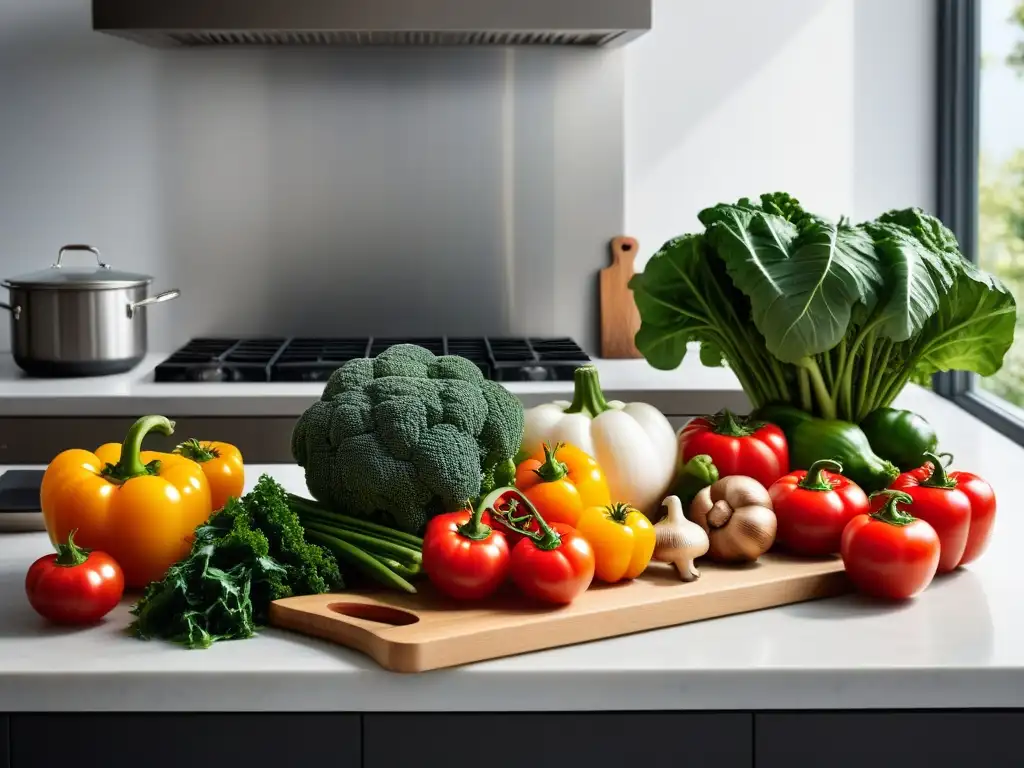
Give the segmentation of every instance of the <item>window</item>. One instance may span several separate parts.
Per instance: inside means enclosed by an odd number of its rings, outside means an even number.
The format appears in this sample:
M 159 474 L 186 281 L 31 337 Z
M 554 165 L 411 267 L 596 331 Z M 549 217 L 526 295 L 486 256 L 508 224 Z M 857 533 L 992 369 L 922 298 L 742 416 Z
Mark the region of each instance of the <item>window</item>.
M 1024 442 L 1024 0 L 941 0 L 939 24 L 939 216 L 955 231 L 965 255 L 1001 279 L 1016 297 L 1019 307 L 1014 342 L 999 373 L 984 379 L 961 371 L 938 375 L 933 379 L 934 390 L 948 397 L 1019 442 Z

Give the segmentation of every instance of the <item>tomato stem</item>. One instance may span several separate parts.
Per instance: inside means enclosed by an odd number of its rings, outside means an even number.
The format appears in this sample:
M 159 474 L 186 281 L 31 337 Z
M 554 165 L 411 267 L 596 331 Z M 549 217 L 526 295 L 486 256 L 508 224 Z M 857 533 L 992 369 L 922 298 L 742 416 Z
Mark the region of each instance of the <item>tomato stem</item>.
M 104 477 L 116 483 L 122 483 L 137 476 L 158 474 L 160 462 L 155 460 L 147 465 L 142 462 L 140 454 L 142 441 L 149 432 L 156 431 L 165 435 L 173 435 L 174 423 L 165 417 L 157 415 L 150 415 L 139 418 L 129 430 L 122 445 L 120 460 L 115 464 L 107 464 L 101 472 Z
M 474 510 L 469 520 L 457 529 L 458 534 L 473 541 L 485 540 L 492 534 L 492 528 L 482 522 L 483 513 L 490 508 L 507 492 L 508 488 L 496 488 L 484 497 Z
M 77 532 L 76 528 L 69 533 L 67 543 L 59 543 L 56 545 L 57 553 L 57 557 L 54 562 L 55 565 L 63 567 L 74 567 L 85 563 L 91 550 L 80 547 L 74 543 L 73 538 Z
M 798 487 L 806 490 L 823 491 L 831 491 L 835 485 L 831 482 L 824 478 L 822 473 L 825 470 L 838 474 L 842 472 L 842 466 L 840 462 L 830 459 L 823 459 L 814 462 L 808 469 L 804 478 L 798 483 Z
M 870 516 L 874 519 L 896 526 L 905 526 L 917 520 L 909 513 L 896 507 L 898 503 L 911 504 L 913 500 L 909 494 L 898 490 L 886 489 L 872 494 L 871 498 L 885 495 L 887 499 L 885 506 Z
M 507 527 L 519 534 L 532 540 L 539 550 L 553 550 L 561 545 L 561 536 L 553 530 L 525 495 L 519 490 L 511 486 L 503 488 L 497 489 L 485 499 L 483 503 L 487 503 L 490 496 L 497 494 L 496 498 L 487 505 L 489 507 L 504 495 L 513 495 L 519 498 L 510 500 L 510 506 L 524 504 L 529 514 L 517 518 L 498 514 L 498 518 Z M 540 532 L 531 531 L 524 527 L 520 528 L 516 523 L 530 519 L 529 517 L 536 518 Z
M 623 502 L 617 502 L 606 506 L 607 513 L 610 520 L 617 523 L 625 525 L 626 524 L 629 512 L 633 510 L 630 504 Z
M 541 479 L 544 482 L 556 482 L 565 477 L 568 473 L 568 468 L 564 463 L 557 460 L 556 455 L 557 452 L 564 444 L 558 441 L 552 449 L 546 441 L 542 446 L 545 457 L 545 461 L 537 469 L 533 470 Z
M 753 434 L 755 430 L 751 429 L 747 424 L 745 419 L 738 418 L 728 409 L 723 409 L 712 417 L 713 430 L 716 434 L 735 438 L 747 437 Z
M 957 481 L 947 475 L 945 468 L 940 458 L 936 454 L 929 452 L 925 452 L 924 455 L 932 464 L 932 471 L 928 478 L 920 481 L 919 485 L 925 487 L 948 489 L 953 489 L 957 487 Z
M 576 368 L 574 375 L 574 394 L 572 402 L 569 407 L 565 409 L 563 413 L 582 413 L 592 418 L 597 416 L 611 408 L 602 391 L 596 366 L 588 364 Z
M 190 438 L 176 447 L 174 452 L 198 463 L 203 463 L 219 457 L 219 451 L 209 443 L 203 444 L 195 438 Z

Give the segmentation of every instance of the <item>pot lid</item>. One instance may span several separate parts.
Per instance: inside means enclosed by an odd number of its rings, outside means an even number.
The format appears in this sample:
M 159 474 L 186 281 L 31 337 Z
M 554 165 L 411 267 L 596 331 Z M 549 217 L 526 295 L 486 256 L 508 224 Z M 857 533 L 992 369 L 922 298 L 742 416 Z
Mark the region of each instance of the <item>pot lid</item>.
M 118 270 L 103 262 L 99 251 L 94 247 L 86 245 L 66 245 L 60 249 L 56 262 L 48 268 L 6 280 L 6 286 L 22 288 L 70 289 L 109 289 L 134 287 L 147 285 L 152 282 L 152 277 L 148 275 Z M 66 251 L 87 251 L 95 255 L 96 265 L 84 266 L 69 266 L 61 261 Z

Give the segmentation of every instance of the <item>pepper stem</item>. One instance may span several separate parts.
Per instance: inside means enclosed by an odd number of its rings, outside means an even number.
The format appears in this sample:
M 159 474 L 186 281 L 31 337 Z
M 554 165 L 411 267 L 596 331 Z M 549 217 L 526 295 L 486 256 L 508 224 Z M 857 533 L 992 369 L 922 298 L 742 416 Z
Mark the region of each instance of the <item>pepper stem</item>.
M 555 482 L 565 477 L 568 473 L 568 468 L 564 463 L 557 460 L 556 456 L 557 452 L 564 444 L 558 441 L 552 449 L 547 442 L 542 445 L 545 457 L 544 461 L 537 469 L 533 470 L 541 479 L 544 482 Z
M 925 451 L 924 455 L 931 463 L 933 467 L 932 471 L 929 477 L 919 482 L 919 486 L 946 489 L 952 489 L 957 487 L 957 481 L 947 475 L 946 470 L 940 458 L 934 453 Z
M 149 432 L 156 431 L 165 435 L 173 435 L 174 423 L 165 417 L 157 415 L 150 415 L 139 418 L 129 430 L 122 445 L 120 460 L 115 464 L 108 464 L 102 471 L 103 476 L 116 482 L 123 482 L 138 476 L 156 474 L 159 470 L 159 461 L 154 461 L 147 465 L 142 462 L 140 454 L 142 441 Z
M 872 494 L 871 498 L 878 496 L 886 496 L 887 500 L 884 507 L 871 515 L 873 519 L 897 526 L 905 526 L 917 520 L 909 513 L 896 507 L 898 503 L 911 504 L 913 500 L 909 494 L 897 490 L 887 489 Z
M 605 506 L 609 519 L 617 523 L 625 525 L 627 521 L 628 515 L 634 508 L 629 504 L 624 502 L 618 502 Z
M 219 457 L 219 451 L 209 443 L 204 444 L 194 438 L 190 438 L 176 447 L 174 452 L 198 463 L 203 463 Z
M 798 483 L 798 487 L 806 490 L 823 491 L 830 491 L 834 488 L 833 484 L 825 479 L 821 473 L 825 470 L 837 474 L 842 472 L 842 466 L 840 462 L 830 459 L 822 459 L 812 463 L 803 479 Z
M 732 437 L 747 437 L 753 434 L 754 430 L 747 426 L 745 420 L 737 419 L 733 413 L 727 409 L 721 409 L 711 420 L 713 424 L 713 429 L 716 434 Z
M 57 557 L 54 562 L 55 565 L 63 567 L 74 567 L 85 563 L 91 550 L 80 547 L 74 543 L 73 538 L 77 532 L 76 528 L 69 533 L 67 543 L 59 543 L 56 545 L 57 553 Z
M 482 522 L 483 513 L 490 508 L 508 491 L 507 486 L 493 490 L 483 498 L 474 510 L 472 515 L 468 521 L 456 529 L 459 535 L 474 541 L 481 541 L 487 539 L 490 535 L 493 529 Z
M 574 394 L 572 402 L 569 407 L 565 409 L 563 413 L 583 413 L 593 418 L 606 411 L 611 409 L 602 391 L 596 366 L 589 364 L 576 368 L 574 375 Z

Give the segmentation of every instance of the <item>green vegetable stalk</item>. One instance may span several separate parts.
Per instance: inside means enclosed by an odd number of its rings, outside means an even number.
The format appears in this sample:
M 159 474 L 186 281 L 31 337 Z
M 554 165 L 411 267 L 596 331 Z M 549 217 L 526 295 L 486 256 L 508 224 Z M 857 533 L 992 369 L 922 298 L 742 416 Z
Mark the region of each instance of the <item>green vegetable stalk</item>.
M 989 376 L 999 370 L 1013 338 L 1017 305 L 1007 287 L 963 258 L 953 233 L 934 218 L 917 209 L 894 210 L 856 226 L 843 219 L 836 223 L 805 211 L 795 199 L 781 192 L 711 207 L 698 214 L 705 231 L 671 239 L 630 282 L 642 321 L 635 344 L 653 367 L 670 370 L 680 364 L 690 342 L 699 342 L 704 365 L 729 365 L 756 409 L 771 403 L 790 404 L 816 416 L 858 423 L 876 409 L 888 407 L 909 381 L 926 381 L 934 372 L 958 369 Z

